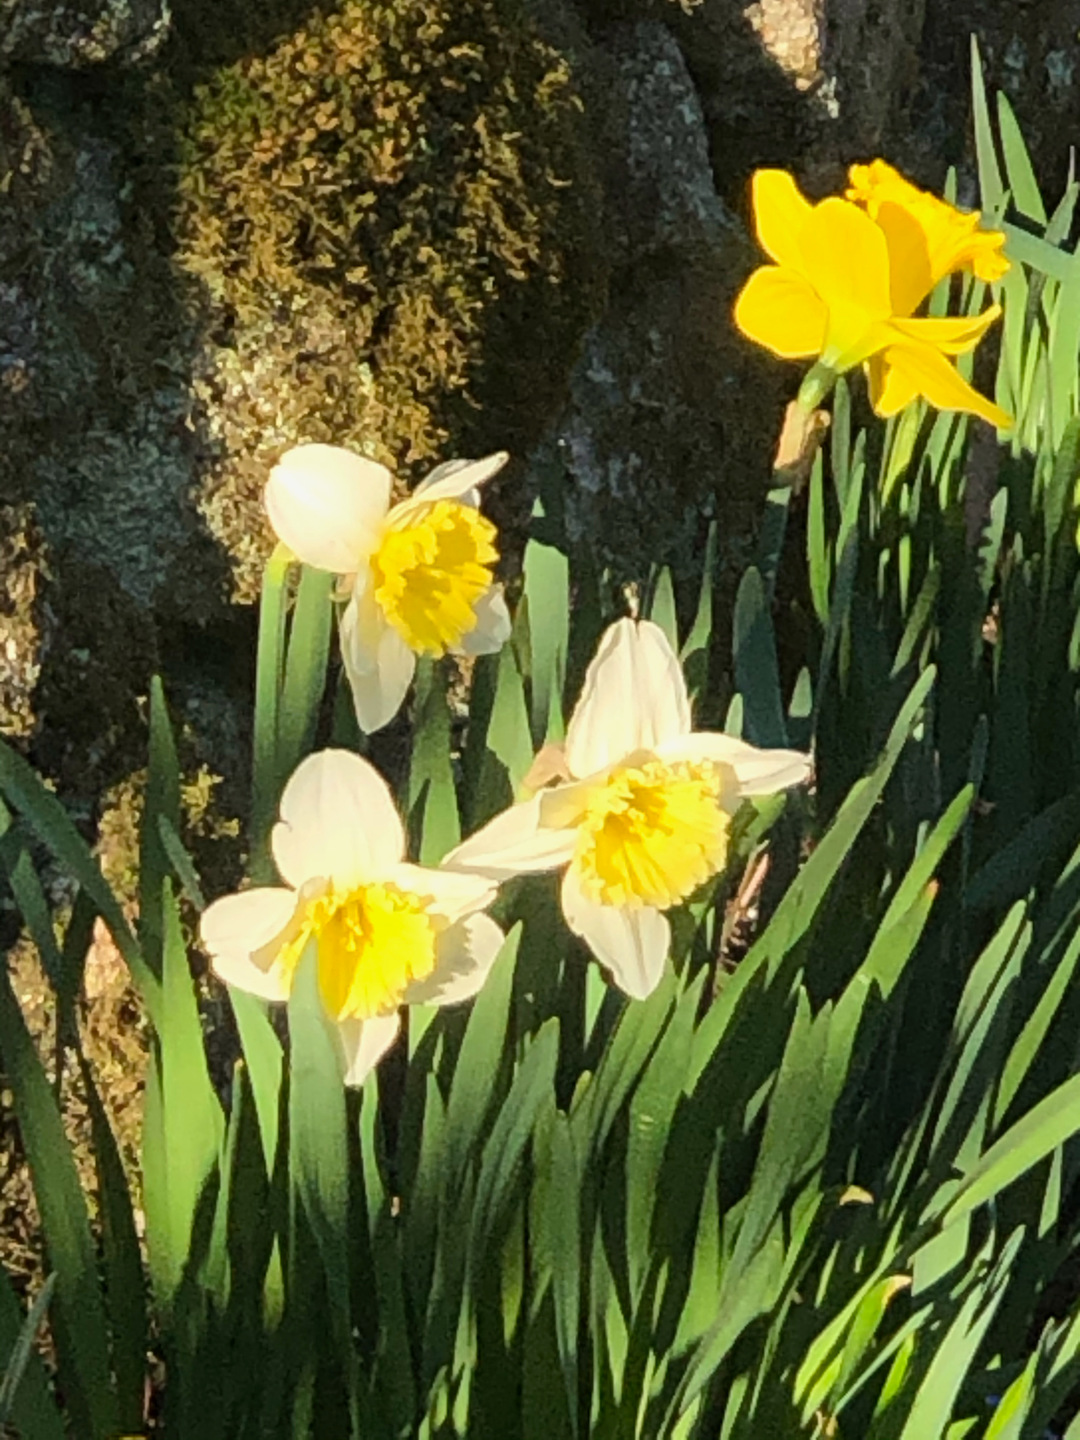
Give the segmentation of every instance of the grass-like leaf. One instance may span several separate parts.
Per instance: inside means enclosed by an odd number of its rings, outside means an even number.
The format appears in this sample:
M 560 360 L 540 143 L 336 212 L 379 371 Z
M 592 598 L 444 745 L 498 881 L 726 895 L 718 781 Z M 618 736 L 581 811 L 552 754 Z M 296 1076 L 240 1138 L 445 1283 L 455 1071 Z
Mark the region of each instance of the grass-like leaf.
M 60 1372 L 68 1412 L 77 1431 L 89 1440 L 113 1440 L 120 1423 L 109 1358 L 109 1330 L 85 1200 L 74 1159 L 51 1088 L 6 975 L 0 976 L 0 1058 L 12 1088 L 23 1146 L 30 1166 L 51 1268 L 56 1276 L 51 1325 L 57 1338 Z

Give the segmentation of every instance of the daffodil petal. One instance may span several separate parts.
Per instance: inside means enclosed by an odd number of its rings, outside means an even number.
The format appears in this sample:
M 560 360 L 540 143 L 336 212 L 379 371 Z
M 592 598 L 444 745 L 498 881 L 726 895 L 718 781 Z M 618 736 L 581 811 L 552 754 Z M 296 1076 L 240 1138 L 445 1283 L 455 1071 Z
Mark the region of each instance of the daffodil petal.
M 294 890 L 277 887 L 260 887 L 226 896 L 212 903 L 204 912 L 200 921 L 200 938 L 210 957 L 213 972 L 226 983 L 270 1001 L 285 1001 L 288 997 L 288 987 L 282 975 L 272 964 L 279 943 L 287 935 L 297 909 L 297 896 Z
M 400 1031 L 400 1016 L 396 1013 L 390 1016 L 381 1016 L 364 1020 L 350 1019 L 337 1023 L 339 1047 L 344 1070 L 344 1083 L 351 1087 L 359 1087 L 393 1045 Z
M 444 868 L 423 867 L 406 862 L 399 865 L 386 879 L 405 891 L 425 897 L 429 902 L 428 909 L 433 916 L 452 925 L 492 903 L 497 893 L 497 882 L 476 872 L 450 871 Z
M 537 798 L 540 809 L 540 820 L 543 827 L 557 830 L 576 828 L 586 814 L 589 802 L 602 778 L 603 771 L 582 780 L 550 786 L 540 791 Z
M 644 999 L 656 988 L 662 977 L 670 946 L 670 926 L 665 914 L 652 907 L 625 909 L 599 904 L 587 898 L 582 892 L 572 865 L 564 877 L 561 889 L 561 899 L 564 916 L 571 931 L 582 938 L 600 963 L 609 970 L 616 985 L 631 998 Z
M 440 1006 L 462 1003 L 474 997 L 482 987 L 502 947 L 505 937 L 500 927 L 487 914 L 474 914 L 444 932 L 439 939 L 435 971 L 424 980 L 416 982 L 407 989 L 404 997 L 407 1004 L 429 1004 Z
M 802 228 L 809 219 L 813 206 L 802 194 L 791 174 L 780 169 L 760 169 L 754 173 L 752 180 L 752 201 L 756 234 L 764 250 L 778 265 L 798 271 L 802 263 L 798 240 Z
M 919 391 L 911 379 L 892 366 L 888 358 L 890 353 L 887 349 L 870 358 L 866 367 L 870 400 L 875 413 L 884 419 L 899 413 L 919 397 Z
M 460 651 L 467 655 L 476 655 L 497 653 L 510 637 L 512 623 L 501 585 L 491 587 L 480 599 L 475 606 L 476 624 L 462 639 Z
M 352 572 L 377 543 L 378 531 L 389 506 L 391 475 L 385 467 L 339 447 L 311 443 L 288 450 L 271 472 L 264 498 L 271 524 L 279 539 L 306 564 L 336 573 Z
M 565 751 L 570 774 L 581 779 L 639 750 L 655 750 L 661 744 L 691 731 L 690 707 L 681 666 L 663 631 L 652 622 L 623 619 L 608 627 L 588 668 L 580 697 L 567 729 Z
M 879 347 L 873 337 L 877 326 L 891 315 L 889 260 L 884 234 L 862 209 L 852 203 L 832 196 L 815 206 L 799 237 L 806 275 L 812 276 L 814 288 L 827 308 L 829 317 L 823 359 L 841 368 L 857 363 Z
M 808 281 L 794 269 L 765 265 L 752 273 L 736 300 L 733 318 L 741 333 L 782 358 L 795 359 L 819 355 L 824 348 L 829 319 L 827 308 Z
M 364 733 L 371 734 L 387 725 L 400 710 L 415 672 L 416 658 L 396 629 L 389 624 L 369 589 L 358 585 L 342 615 L 339 630 L 340 646 L 343 664 L 350 684 L 358 726 Z
M 877 205 L 875 218 L 885 238 L 888 252 L 891 302 L 894 315 L 909 317 L 930 292 L 935 282 L 926 231 L 914 212 L 896 201 L 887 201 Z
M 298 888 L 312 877 L 331 879 L 337 889 L 346 890 L 381 879 L 401 863 L 405 850 L 405 831 L 386 782 L 374 767 L 353 752 L 330 748 L 307 756 L 293 773 L 283 792 L 280 809 L 281 818 L 272 831 L 271 844 L 275 862 L 284 880 Z
M 903 336 L 923 344 L 928 344 L 948 355 L 958 355 L 971 351 L 1002 312 L 1000 305 L 994 304 L 977 316 L 903 319 L 894 319 L 891 326 Z
M 805 783 L 811 772 L 811 759 L 808 754 L 794 750 L 760 748 L 738 738 L 718 732 L 694 732 L 658 748 L 658 757 L 668 762 L 705 760 L 728 767 L 734 775 L 736 799 L 762 794 L 770 794 Z
M 542 872 L 559 868 L 570 860 L 576 844 L 576 830 L 551 830 L 540 825 L 542 792 L 527 801 L 510 806 L 451 851 L 442 862 L 442 869 L 467 871 L 496 880 L 509 879 L 521 874 Z
M 434 469 L 399 507 L 395 507 L 396 512 L 410 509 L 417 502 L 428 504 L 441 499 L 459 500 L 463 503 L 477 505 L 479 498 L 479 488 L 501 470 L 509 460 L 508 452 L 499 451 L 475 461 L 461 459 L 445 462 Z
M 939 409 L 964 411 L 980 417 L 999 428 L 1009 428 L 1013 422 L 1007 413 L 972 387 L 941 352 L 927 345 L 909 343 L 890 346 L 885 355 L 886 364 L 897 372 L 898 382 L 913 388 Z

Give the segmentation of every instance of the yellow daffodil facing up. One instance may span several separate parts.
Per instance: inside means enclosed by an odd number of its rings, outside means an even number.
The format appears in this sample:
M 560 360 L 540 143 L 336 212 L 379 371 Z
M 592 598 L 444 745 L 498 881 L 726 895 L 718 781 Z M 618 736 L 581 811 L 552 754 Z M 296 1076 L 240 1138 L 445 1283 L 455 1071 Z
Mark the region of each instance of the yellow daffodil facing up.
M 1001 254 L 1002 236 L 978 230 L 978 220 L 913 187 L 883 162 L 852 168 L 850 198 L 831 197 L 813 205 L 799 191 L 790 173 L 763 169 L 753 176 L 753 206 L 758 239 L 774 263 L 754 271 L 736 301 L 735 322 L 744 335 L 785 358 L 816 358 L 828 372 L 839 373 L 865 363 L 875 412 L 886 418 L 921 396 L 940 409 L 968 411 L 1001 428 L 1011 424 L 1011 417 L 964 381 L 951 360 L 971 350 L 1001 312 L 995 304 L 976 317 L 934 318 L 913 315 L 940 277 L 966 267 L 985 278 L 1000 278 L 1007 263 Z
M 680 664 L 662 630 L 654 624 L 625 619 L 610 627 L 602 638 L 567 731 L 564 758 L 569 779 L 509 808 L 450 853 L 444 865 L 497 879 L 566 866 L 561 893 L 564 918 L 628 995 L 643 999 L 659 984 L 670 945 L 669 911 L 724 868 L 731 819 L 744 796 L 775 792 L 807 779 L 809 757 L 789 750 L 762 750 L 727 735 L 693 731 L 686 687 Z
M 417 1003 L 443 1005 L 465 1001 L 478 992 L 502 944 L 503 933 L 483 911 L 495 897 L 496 886 L 486 878 L 407 864 L 403 826 L 385 782 L 369 763 L 352 752 L 328 749 L 305 758 L 286 785 L 270 843 L 283 886 L 252 888 L 217 900 L 202 915 L 200 935 L 219 979 L 270 1001 L 287 1001 L 301 956 L 310 940 L 316 941 L 319 988 L 328 1016 L 337 1023 L 345 1082 L 359 1085 L 391 1045 L 399 1030 L 399 1006 Z
M 404 501 L 391 507 L 391 474 L 385 467 L 339 447 L 312 443 L 289 450 L 272 472 L 264 494 L 267 511 L 277 537 L 305 564 L 341 575 L 349 596 L 340 624 L 341 651 L 360 728 L 369 734 L 385 726 L 399 710 L 415 670 L 417 655 L 478 654 L 498 651 L 510 633 L 510 618 L 492 570 L 498 559 L 495 527 L 479 513 L 479 489 L 509 458 L 501 452 L 476 462 L 452 461 L 439 467 Z

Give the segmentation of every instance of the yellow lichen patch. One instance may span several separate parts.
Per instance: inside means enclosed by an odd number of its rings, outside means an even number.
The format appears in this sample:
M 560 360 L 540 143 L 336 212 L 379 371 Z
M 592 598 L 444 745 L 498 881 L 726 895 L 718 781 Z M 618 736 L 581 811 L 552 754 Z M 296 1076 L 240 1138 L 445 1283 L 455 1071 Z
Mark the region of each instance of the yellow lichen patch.
M 195 369 L 202 424 L 218 453 L 198 502 L 209 525 L 231 554 L 238 596 L 253 599 L 269 541 L 259 507 L 266 471 L 292 443 L 326 441 L 360 449 L 410 480 L 449 451 L 469 453 L 498 442 L 520 451 L 550 414 L 595 305 L 600 263 L 580 103 L 569 59 L 540 35 L 521 0 L 345 0 L 333 13 L 309 13 L 300 27 L 210 74 L 182 106 L 176 261 L 191 282 L 192 312 L 204 334 Z M 180 28 L 197 26 L 203 0 L 190 0 L 178 10 Z M 499 406 L 499 435 L 483 435 L 483 405 Z
M 721 768 L 709 762 L 668 764 L 654 760 L 638 766 L 622 766 L 611 772 L 590 794 L 573 862 L 586 896 L 605 905 L 632 907 L 646 905 L 665 909 L 679 903 L 722 868 L 726 859 L 730 817 L 719 805 L 724 780 Z
M 375 597 L 388 619 L 413 651 L 438 657 L 457 646 L 476 625 L 476 604 L 491 586 L 497 555 L 494 526 L 473 507 L 452 501 L 442 501 L 406 514 L 404 522 L 388 529 L 372 560 Z

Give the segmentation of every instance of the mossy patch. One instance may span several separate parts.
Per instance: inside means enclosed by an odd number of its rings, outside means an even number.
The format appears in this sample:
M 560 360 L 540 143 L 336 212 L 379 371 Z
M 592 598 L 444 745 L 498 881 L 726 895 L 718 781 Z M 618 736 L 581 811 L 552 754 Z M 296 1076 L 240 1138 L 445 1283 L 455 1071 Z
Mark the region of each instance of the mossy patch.
M 268 467 L 289 444 L 315 439 L 351 446 L 391 465 L 407 482 L 448 453 L 504 446 L 521 452 L 556 407 L 581 334 L 594 314 L 602 282 L 584 118 L 571 58 L 543 36 L 519 0 L 348 0 L 332 12 L 316 12 L 264 51 L 220 66 L 181 102 L 176 264 L 191 279 L 190 296 L 204 340 L 194 379 L 203 422 L 217 450 L 199 502 L 211 530 L 230 552 L 239 597 L 253 598 L 268 541 L 260 498 Z M 203 7 L 189 4 L 177 11 L 182 40 Z
M 40 649 L 44 621 L 40 599 L 43 578 L 47 575 L 43 543 L 30 506 L 7 506 L 0 504 L 0 734 L 22 738 L 31 735 L 35 720 L 32 699 L 41 668 Z

